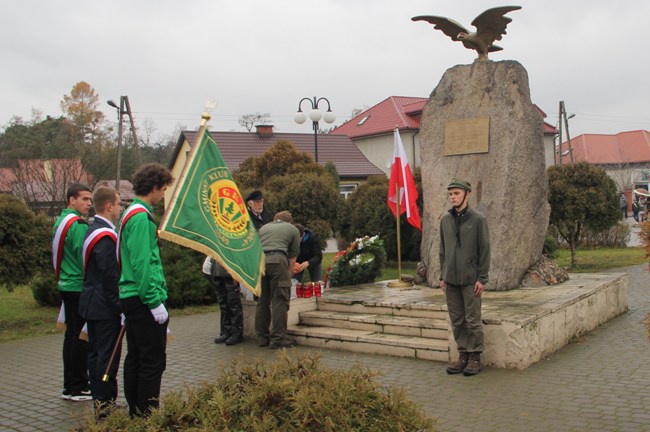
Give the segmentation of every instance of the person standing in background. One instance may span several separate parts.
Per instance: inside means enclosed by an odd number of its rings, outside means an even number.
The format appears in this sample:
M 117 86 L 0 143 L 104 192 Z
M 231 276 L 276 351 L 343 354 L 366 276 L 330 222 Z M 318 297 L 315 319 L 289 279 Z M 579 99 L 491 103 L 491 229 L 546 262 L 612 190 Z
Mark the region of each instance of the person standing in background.
M 265 256 L 266 267 L 262 283 L 261 295 L 257 302 L 255 320 L 255 327 L 259 347 L 269 346 L 271 350 L 296 346 L 295 339 L 286 337 L 291 284 L 291 276 L 300 248 L 300 235 L 298 230 L 293 224 L 291 213 L 287 211 L 283 211 L 276 214 L 271 222 L 263 226 L 259 232 L 260 240 Z
M 302 282 L 304 270 L 308 270 L 311 282 L 316 282 L 322 280 L 322 260 L 323 256 L 320 244 L 320 240 L 315 233 L 299 224 L 295 224 L 301 235 L 300 252 L 296 260 L 296 272 L 293 277 L 299 281 L 297 282 Z
M 245 200 L 247 204 L 249 215 L 257 231 L 264 225 L 270 222 L 272 219 L 270 215 L 264 208 L 264 198 L 262 192 L 259 190 L 254 190 L 247 196 Z

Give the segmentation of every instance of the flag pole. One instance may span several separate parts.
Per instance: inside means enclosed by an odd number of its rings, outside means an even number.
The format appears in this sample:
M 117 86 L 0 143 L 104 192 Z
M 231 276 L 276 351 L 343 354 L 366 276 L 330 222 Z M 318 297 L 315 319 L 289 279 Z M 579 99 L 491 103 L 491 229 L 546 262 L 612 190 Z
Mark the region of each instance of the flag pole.
M 398 282 L 402 282 L 401 265 L 401 241 L 400 218 L 400 211 L 399 211 L 401 204 L 401 200 L 399 194 L 399 185 L 400 184 L 396 183 L 396 187 L 397 207 L 398 211 L 396 216 L 397 248 L 398 273 Z
M 396 209 L 397 207 L 396 216 L 397 242 L 397 249 L 398 271 L 398 279 L 395 281 L 391 281 L 387 283 L 387 286 L 391 288 L 405 288 L 413 286 L 413 282 L 406 282 L 402 280 L 401 265 L 401 245 L 400 212 L 401 201 L 399 193 L 399 183 L 396 183 L 396 196 L 397 200 Z

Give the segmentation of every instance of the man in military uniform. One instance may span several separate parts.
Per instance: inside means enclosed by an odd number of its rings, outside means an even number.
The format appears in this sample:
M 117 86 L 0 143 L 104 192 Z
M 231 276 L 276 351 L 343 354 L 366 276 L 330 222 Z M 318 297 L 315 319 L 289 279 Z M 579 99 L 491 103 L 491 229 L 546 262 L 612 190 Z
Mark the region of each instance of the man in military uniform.
M 265 254 L 266 272 L 262 280 L 262 291 L 256 307 L 255 328 L 260 347 L 268 346 L 272 349 L 291 347 L 296 345 L 295 339 L 287 337 L 287 314 L 289 307 L 291 283 L 291 274 L 300 250 L 300 234 L 298 230 L 293 224 L 293 220 L 290 212 L 284 211 L 278 213 L 273 217 L 273 221 L 261 227 L 259 233 L 261 244 Z
M 459 360 L 446 369 L 449 374 L 462 373 L 467 376 L 476 375 L 481 369 L 480 355 L 483 350 L 483 327 L 481 313 L 481 295 L 489 278 L 490 258 L 490 243 L 486 217 L 468 207 L 468 200 L 471 193 L 471 186 L 469 182 L 454 178 L 447 187 L 449 200 L 452 207 L 440 220 L 440 288 L 444 291 L 453 332 L 459 353 Z

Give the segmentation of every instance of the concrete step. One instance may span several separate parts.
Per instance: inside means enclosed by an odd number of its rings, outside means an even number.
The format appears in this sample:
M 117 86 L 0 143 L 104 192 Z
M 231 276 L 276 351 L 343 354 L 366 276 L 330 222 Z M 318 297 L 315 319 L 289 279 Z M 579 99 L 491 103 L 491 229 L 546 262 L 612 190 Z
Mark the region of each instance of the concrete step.
M 378 354 L 438 361 L 449 362 L 449 349 L 447 340 L 435 339 L 411 336 L 377 333 L 372 331 L 336 328 L 330 327 L 314 327 L 300 324 L 288 327 L 288 333 L 294 336 L 300 345 L 370 354 Z
M 398 316 L 420 318 L 428 318 L 433 319 L 446 320 L 448 316 L 446 305 L 439 305 L 428 303 L 397 304 L 392 302 L 365 301 L 359 302 L 322 297 L 317 297 L 318 310 L 337 312 L 352 312 L 362 314 L 377 314 Z
M 300 312 L 300 324 L 308 326 L 321 327 L 330 327 L 343 329 L 358 330 L 381 333 L 420 337 L 448 340 L 448 328 L 447 321 L 443 319 L 438 319 L 389 315 L 365 313 L 343 312 L 317 310 Z

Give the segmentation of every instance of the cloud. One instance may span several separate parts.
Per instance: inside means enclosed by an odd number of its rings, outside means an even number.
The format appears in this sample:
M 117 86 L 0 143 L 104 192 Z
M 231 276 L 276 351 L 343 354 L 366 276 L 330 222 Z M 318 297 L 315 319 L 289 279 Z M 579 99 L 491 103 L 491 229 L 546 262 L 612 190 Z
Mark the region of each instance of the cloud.
M 4 62 L 0 72 L 0 125 L 8 122 L 13 115 L 29 118 L 32 107 L 41 108 L 45 114 L 60 115 L 59 101 L 81 79 L 90 83 L 104 100 L 128 95 L 137 120 L 151 118 L 161 132 L 170 133 L 179 122 L 190 127 L 198 125 L 204 102 L 215 99 L 219 101 L 212 123 L 214 129 L 239 129 L 236 118 L 248 112 L 270 112 L 279 131 L 308 131 L 308 126 L 294 124 L 292 118 L 301 97 L 326 96 L 341 123 L 354 108 L 373 105 L 391 95 L 428 96 L 449 66 L 473 62 L 475 55 L 427 24 L 410 22 L 413 15 L 447 15 L 469 28 L 472 19 L 486 8 L 485 2 L 474 0 L 459 2 L 414 0 L 409 2 L 336 0 L 281 0 L 265 2 L 213 0 L 163 1 L 148 0 L 103 2 L 34 0 L 27 2 L 1 2 L 0 7 L 0 50 Z M 515 58 L 528 70 L 533 101 L 549 114 L 549 123 L 556 123 L 558 101 L 564 100 L 569 111 L 577 114 L 571 121 L 572 133 L 610 133 L 634 129 L 650 129 L 649 87 L 647 83 L 648 60 L 643 42 L 650 40 L 646 17 L 650 15 L 650 3 L 639 0 L 615 3 L 609 1 L 571 2 L 552 0 L 520 2 L 524 9 L 508 14 L 513 20 L 500 44 L 505 50 L 490 56 L 496 61 Z M 108 105 L 101 107 L 111 119 L 115 114 Z

